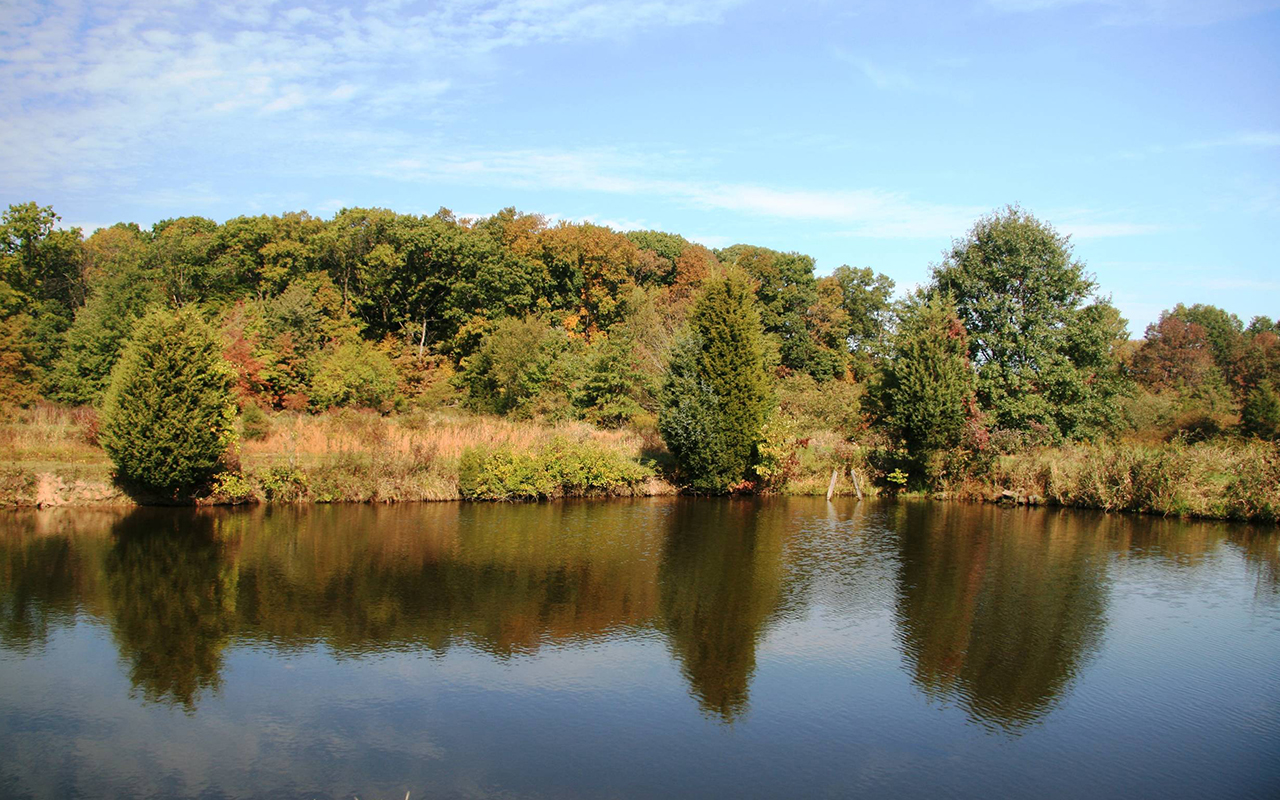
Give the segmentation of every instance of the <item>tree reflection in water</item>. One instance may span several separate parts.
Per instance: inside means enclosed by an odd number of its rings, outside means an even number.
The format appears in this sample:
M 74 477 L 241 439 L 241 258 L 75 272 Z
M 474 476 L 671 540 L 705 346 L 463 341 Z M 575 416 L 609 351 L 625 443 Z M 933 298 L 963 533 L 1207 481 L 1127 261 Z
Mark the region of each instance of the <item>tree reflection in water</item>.
M 114 544 L 106 555 L 105 570 L 111 628 L 134 686 L 148 701 L 178 704 L 193 713 L 200 693 L 219 687 L 223 655 L 236 625 L 236 561 L 233 549 L 218 539 L 210 515 L 178 515 L 152 510 L 138 510 L 113 525 Z
M 898 620 L 900 638 L 917 686 L 930 697 L 957 700 L 977 722 L 1011 731 L 1031 725 L 1048 713 L 1101 642 L 1106 604 L 1105 562 L 1108 549 L 1106 528 L 1095 515 L 1030 511 L 1025 515 L 988 507 L 910 503 L 901 506 L 898 530 L 900 545 Z
M 703 709 L 729 723 L 747 710 L 748 686 L 754 670 L 756 647 L 766 623 L 780 600 L 783 576 L 781 527 L 777 518 L 764 511 L 753 501 L 679 502 L 668 517 L 668 527 L 660 572 L 662 623 L 690 687 Z
M 21 654 L 40 650 L 58 628 L 85 617 L 107 623 L 136 692 L 146 700 L 194 710 L 203 694 L 218 689 L 226 651 L 235 644 L 290 651 L 322 645 L 340 659 L 397 650 L 437 652 L 464 646 L 503 660 L 537 653 L 545 644 L 576 645 L 661 632 L 702 712 L 728 724 L 743 718 L 762 636 L 777 618 L 802 619 L 808 603 L 835 603 L 843 614 L 888 598 L 911 679 L 928 696 L 958 703 L 980 725 L 1015 732 L 1039 721 L 1058 703 L 1101 642 L 1110 566 L 1124 559 L 1153 560 L 1163 570 L 1191 569 L 1220 556 L 1227 541 L 1258 575 L 1259 593 L 1280 592 L 1280 537 L 1260 528 L 1097 514 L 916 503 L 878 504 L 858 546 L 848 544 L 846 527 L 827 520 L 824 533 L 798 533 L 821 507 L 802 501 L 670 499 L 594 503 L 291 507 L 224 510 L 49 511 L 11 514 L 0 527 L 0 647 Z M 815 596 L 808 583 L 828 580 Z

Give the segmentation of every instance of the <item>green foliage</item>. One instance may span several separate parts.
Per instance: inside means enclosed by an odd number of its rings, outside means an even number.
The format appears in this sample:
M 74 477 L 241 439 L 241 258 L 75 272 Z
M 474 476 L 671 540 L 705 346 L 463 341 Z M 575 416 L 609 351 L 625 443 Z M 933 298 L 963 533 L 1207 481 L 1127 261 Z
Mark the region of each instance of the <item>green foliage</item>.
M 868 268 L 853 268 L 843 264 L 835 270 L 829 279 L 838 287 L 841 308 L 844 312 L 845 326 L 844 337 L 852 355 L 852 364 L 857 378 L 864 379 L 870 375 L 874 361 L 885 354 L 892 313 L 893 280 Z
M 495 324 L 475 354 L 465 361 L 460 379 L 468 390 L 468 405 L 476 410 L 501 414 L 513 413 L 526 417 L 541 412 L 555 411 L 553 399 L 543 395 L 554 395 L 566 404 L 575 379 L 582 366 L 579 349 L 562 330 L 549 329 L 540 319 L 531 317 L 523 319 L 504 319 Z
M 896 333 L 892 342 L 892 358 L 884 363 L 878 394 L 884 417 L 890 428 L 905 444 L 910 452 L 922 458 L 929 452 L 954 447 L 959 444 L 968 418 L 973 414 L 974 376 L 968 360 L 968 343 L 965 330 L 949 297 L 937 294 L 928 296 L 918 293 L 901 306 Z
M 846 437 L 851 437 L 863 431 L 866 426 L 862 408 L 865 386 L 841 380 L 821 382 L 806 374 L 796 374 L 777 381 L 777 398 L 781 411 L 807 431 L 832 430 Z
M 1180 303 L 1167 315 L 1190 325 L 1197 326 L 1204 332 L 1203 336 L 1208 346 L 1213 363 L 1224 378 L 1235 375 L 1244 342 L 1244 326 L 1238 317 L 1212 305 L 1196 304 L 1188 307 Z
M 211 490 L 212 496 L 219 502 L 227 504 L 239 504 L 257 501 L 256 491 L 252 482 L 242 473 L 238 471 L 227 471 L 218 474 L 215 478 Z
M 1249 392 L 1241 409 L 1241 427 L 1248 434 L 1266 440 L 1280 440 L 1280 397 L 1270 384 L 1262 384 Z
M 270 435 L 272 428 L 271 420 L 257 403 L 250 401 L 242 409 L 240 418 L 241 426 L 241 435 L 245 440 L 256 441 L 264 440 Z
M 0 315 L 0 406 L 11 405 L 27 405 L 36 399 L 40 371 L 34 362 L 33 347 L 30 340 L 30 318 L 27 314 L 18 313 L 7 316 Z M 0 293 L 6 288 L 0 282 Z
M 84 256 L 80 229 L 59 230 L 55 227 L 60 218 L 49 208 L 26 203 L 9 206 L 0 219 L 0 365 L 6 369 L 0 376 L 0 401 L 26 403 L 34 398 L 39 381 L 56 362 L 76 307 L 83 303 L 85 295 Z
M 784 489 L 796 473 L 800 466 L 799 452 L 801 445 L 798 435 L 799 429 L 794 419 L 779 411 L 775 411 L 769 415 L 762 430 L 761 441 L 758 446 L 758 461 L 754 470 L 760 480 L 760 489 L 767 491 L 780 491 Z
M 648 397 L 647 377 L 637 362 L 635 344 L 621 329 L 600 346 L 575 397 L 575 401 L 582 410 L 585 419 L 610 429 L 626 424 L 646 411 L 640 401 Z
M 1023 429 L 1041 426 L 1056 436 L 1072 439 L 1097 437 L 1115 427 L 1114 398 L 1123 388 L 1112 351 L 1123 337 L 1124 323 L 1109 303 L 1098 301 L 1085 305 L 1097 286 L 1072 254 L 1069 239 L 1016 206 L 980 219 L 964 240 L 957 240 L 933 273 L 933 290 L 954 297 L 960 319 L 968 333 L 970 359 L 977 369 L 977 397 L 982 410 L 990 412 L 1000 427 Z
M 744 275 L 735 271 L 706 284 L 690 318 L 688 337 L 674 350 L 664 391 L 659 426 L 664 439 L 694 490 L 721 493 L 746 479 L 754 460 L 766 414 L 771 404 L 759 318 L 750 285 Z
M 100 440 L 124 480 L 171 494 L 211 478 L 226 451 L 234 444 L 236 407 L 232 393 L 234 374 L 221 357 L 216 333 L 191 309 L 179 311 L 155 310 L 137 322 L 130 340 L 114 369 L 103 404 Z
M 345 407 L 361 407 L 388 410 L 397 388 L 398 378 L 394 365 L 385 353 L 368 342 L 362 340 L 339 344 L 330 348 L 320 359 L 311 383 L 311 398 L 318 408 Z
M 288 465 L 275 465 L 256 476 L 266 499 L 272 502 L 295 502 L 303 498 L 308 491 L 309 483 L 307 475 L 296 466 Z
M 54 399 L 71 404 L 97 404 L 106 390 L 111 371 L 134 325 L 147 309 L 158 304 L 161 297 L 154 284 L 147 280 L 140 270 L 122 266 L 119 271 L 100 281 L 91 292 L 87 302 L 75 315 L 75 320 L 66 335 L 66 345 L 51 374 L 49 395 Z
M 573 496 L 633 494 L 641 483 L 652 476 L 651 471 L 612 450 L 590 442 L 575 442 L 560 438 L 544 448 L 533 452 L 517 452 L 506 448 L 488 447 L 467 448 L 459 460 L 459 492 L 466 500 L 526 500 Z
M 1136 380 L 1144 386 L 1155 391 L 1173 391 L 1185 397 L 1199 401 L 1211 412 L 1219 412 L 1230 403 L 1230 396 L 1221 371 L 1216 363 L 1208 333 L 1204 327 L 1169 313 L 1162 313 L 1158 322 L 1148 326 L 1143 344 L 1133 356 L 1132 371 Z
M 791 369 L 810 373 L 820 378 L 833 377 L 833 367 L 830 358 L 822 359 L 805 323 L 809 310 L 818 300 L 817 283 L 813 273 L 814 263 L 812 257 L 795 252 L 784 253 L 767 248 L 739 244 L 717 252 L 720 259 L 727 264 L 741 269 L 755 284 L 755 293 L 759 303 L 759 316 L 765 332 L 778 338 L 782 365 Z

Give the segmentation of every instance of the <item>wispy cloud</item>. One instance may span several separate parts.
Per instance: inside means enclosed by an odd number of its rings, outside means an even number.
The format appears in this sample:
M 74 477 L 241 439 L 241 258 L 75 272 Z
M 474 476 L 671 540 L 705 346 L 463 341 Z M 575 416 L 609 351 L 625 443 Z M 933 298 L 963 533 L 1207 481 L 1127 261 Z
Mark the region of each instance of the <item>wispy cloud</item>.
M 855 59 L 850 61 L 876 89 L 891 91 L 908 91 L 913 92 L 920 91 L 920 85 L 915 79 L 903 71 L 891 69 L 873 63 L 864 59 Z
M 1128 150 L 1118 154 L 1119 158 L 1136 159 L 1157 155 L 1229 149 L 1246 150 L 1262 150 L 1280 148 L 1280 132 L 1270 131 L 1243 131 L 1228 135 L 1174 144 L 1153 144 L 1140 149 Z
M 986 0 L 986 6 L 997 11 L 1008 13 L 1028 13 L 1052 11 L 1070 8 L 1080 8 L 1096 12 L 1098 21 L 1106 25 L 1133 25 L 1152 24 L 1177 26 L 1210 24 L 1227 20 L 1242 18 L 1280 8 L 1280 2 L 1274 0 L 1158 0 Z
M 622 38 L 643 30 L 716 21 L 736 0 L 690 4 L 671 0 L 504 0 L 480 5 L 472 0 L 444 0 L 427 6 L 383 1 L 351 7 L 329 1 L 291 8 L 282 3 L 242 0 L 164 4 L 142 0 L 20 0 L 5 4 L 5 25 L 0 28 L 0 101 L 7 114 L 0 131 L 0 173 L 26 185 L 96 171 L 127 177 L 135 164 L 155 164 L 156 154 L 188 142 L 217 140 L 220 146 L 262 150 L 268 136 L 283 141 L 336 127 L 384 128 L 403 118 L 430 119 L 460 82 L 493 68 L 493 57 L 501 50 L 539 44 Z
M 968 99 L 969 93 L 956 87 L 942 75 L 968 65 L 968 59 L 963 57 L 939 58 L 925 64 L 914 64 L 911 70 L 887 64 L 837 47 L 831 53 L 836 60 L 854 68 L 863 79 L 880 92 L 934 95 L 959 99 Z
M 1159 233 L 1168 230 L 1166 226 L 1157 224 L 1124 222 L 1064 222 L 1055 226 L 1061 233 L 1069 235 L 1074 239 L 1093 239 L 1148 235 Z
M 659 154 L 626 154 L 613 151 L 558 152 L 521 150 L 440 154 L 432 158 L 396 159 L 379 170 L 383 177 L 426 183 L 450 182 L 607 193 L 660 199 L 690 208 L 726 211 L 763 218 L 826 224 L 838 235 L 886 239 L 921 239 L 953 237 L 968 229 L 979 216 L 991 209 L 985 205 L 930 202 L 903 192 L 871 188 L 819 190 L 672 177 L 680 159 Z M 1160 230 L 1160 226 L 1111 219 L 1096 212 L 1071 210 L 1060 229 L 1084 239 L 1148 234 Z M 660 175 L 653 171 L 653 164 L 673 164 L 673 169 Z

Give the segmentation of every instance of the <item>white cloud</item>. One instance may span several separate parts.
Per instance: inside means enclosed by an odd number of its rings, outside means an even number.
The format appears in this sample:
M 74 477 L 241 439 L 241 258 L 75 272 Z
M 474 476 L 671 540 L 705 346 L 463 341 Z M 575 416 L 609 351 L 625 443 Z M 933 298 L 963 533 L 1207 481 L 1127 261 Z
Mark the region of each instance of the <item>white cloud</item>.
M 570 152 L 513 150 L 489 152 L 454 152 L 421 159 L 396 159 L 377 171 L 383 177 L 416 182 L 452 182 L 527 188 L 596 192 L 662 199 L 694 208 L 728 211 L 765 218 L 825 223 L 837 228 L 837 235 L 886 239 L 950 238 L 970 228 L 976 218 L 992 210 L 984 205 L 941 203 L 922 200 L 905 193 L 872 188 L 813 190 L 670 177 L 688 169 L 677 157 L 664 154 L 627 154 L 603 150 Z M 1128 221 L 1090 209 L 1067 209 L 1048 214 L 1061 232 L 1083 239 L 1146 235 L 1165 230 L 1163 225 Z M 668 164 L 667 173 L 654 173 L 653 164 Z
M 968 64 L 969 60 L 963 57 L 935 59 L 928 62 L 914 64 L 912 71 L 871 60 L 867 57 L 836 48 L 832 53 L 836 60 L 854 67 L 861 76 L 877 90 L 892 93 L 932 95 L 964 101 L 971 97 L 971 93 L 955 84 L 952 77 L 955 72 Z
M 969 227 L 986 207 L 940 204 L 917 200 L 904 193 L 873 189 L 809 190 L 695 180 L 653 174 L 651 164 L 668 164 L 673 172 L 680 167 L 679 159 L 651 154 L 644 156 L 625 155 L 610 151 L 558 152 L 521 150 L 515 151 L 456 153 L 425 159 L 397 159 L 379 172 L 385 177 L 414 181 L 458 181 L 473 185 L 484 183 L 518 187 L 600 192 L 659 198 L 696 208 L 730 211 L 759 217 L 829 223 L 841 227 L 844 235 L 880 238 L 930 238 L 950 236 Z
M 0 27 L 0 103 L 7 111 L 0 129 L 0 171 L 12 185 L 47 185 L 64 182 L 70 172 L 99 173 L 104 185 L 129 176 L 136 166 L 153 165 L 161 144 L 215 139 L 218 146 L 259 152 L 282 141 L 296 148 L 297 138 L 352 127 L 351 119 L 380 130 L 407 119 L 428 119 L 456 88 L 492 66 L 493 55 L 504 48 L 616 38 L 651 29 L 714 22 L 738 0 L 688 4 L 674 0 L 502 0 L 481 6 L 472 0 L 445 0 L 427 5 L 380 2 L 348 8 L 336 3 L 308 3 L 306 7 L 254 0 L 162 4 L 143 0 L 20 0 L 5 4 L 6 25 Z M 265 113 L 278 118 L 271 128 L 254 127 L 251 120 Z
M 866 60 L 858 60 L 853 63 L 876 88 L 883 90 L 894 90 L 919 91 L 919 85 L 913 78 L 904 72 L 885 68 Z

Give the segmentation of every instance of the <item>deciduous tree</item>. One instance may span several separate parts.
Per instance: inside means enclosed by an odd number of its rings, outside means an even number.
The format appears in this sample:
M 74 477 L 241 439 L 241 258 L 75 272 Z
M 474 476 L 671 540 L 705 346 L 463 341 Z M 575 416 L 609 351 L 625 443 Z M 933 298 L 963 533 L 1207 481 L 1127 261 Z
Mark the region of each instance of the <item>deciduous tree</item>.
M 1097 284 L 1073 255 L 1068 238 L 1015 205 L 980 219 L 964 239 L 955 241 L 933 273 L 933 290 L 954 296 L 959 317 L 968 333 L 970 358 L 977 370 L 976 392 L 981 407 L 993 415 L 998 426 L 1019 429 L 1043 427 L 1055 438 L 1090 438 L 1108 431 L 1115 423 L 1113 398 L 1121 387 L 1112 351 L 1120 339 L 1124 323 L 1107 301 L 1091 299 Z

